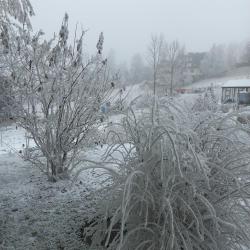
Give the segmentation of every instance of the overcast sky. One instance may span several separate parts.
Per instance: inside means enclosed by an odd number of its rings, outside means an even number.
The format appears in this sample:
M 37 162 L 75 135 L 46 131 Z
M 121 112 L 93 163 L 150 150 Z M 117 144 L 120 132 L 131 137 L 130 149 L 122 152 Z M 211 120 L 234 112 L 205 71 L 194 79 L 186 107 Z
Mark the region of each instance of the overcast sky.
M 35 30 L 40 28 L 50 36 L 59 29 L 63 16 L 65 12 L 69 13 L 71 30 L 74 34 L 74 28 L 77 21 L 84 29 L 88 29 L 85 44 L 91 52 L 93 51 L 100 32 L 104 31 L 106 54 L 111 48 L 115 49 L 117 60 L 129 60 L 131 56 L 137 52 L 145 53 L 148 42 L 152 33 L 156 34 L 162 32 L 167 40 L 178 39 L 181 43 L 185 44 L 187 50 L 192 51 L 205 51 L 209 49 L 213 43 L 227 43 L 244 41 L 250 37 L 250 0 L 31 0 L 35 11 L 36 15 L 33 19 L 33 26 Z

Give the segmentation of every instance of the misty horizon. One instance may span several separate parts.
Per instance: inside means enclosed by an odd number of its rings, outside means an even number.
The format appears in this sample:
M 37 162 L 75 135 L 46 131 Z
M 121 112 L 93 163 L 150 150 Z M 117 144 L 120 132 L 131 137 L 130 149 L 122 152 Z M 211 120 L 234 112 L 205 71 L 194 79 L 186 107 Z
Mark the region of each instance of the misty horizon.
M 185 46 L 186 50 L 192 52 L 204 52 L 209 50 L 213 44 L 221 44 L 240 43 L 246 41 L 250 36 L 250 31 L 248 25 L 250 21 L 249 8 L 250 10 L 250 1 L 244 0 L 236 1 L 232 0 L 210 1 L 204 0 L 186 1 L 180 0 L 174 1 L 170 0 L 166 1 L 159 0 L 155 1 L 147 0 L 148 1 L 137 0 L 120 1 L 110 0 L 101 2 L 97 0 L 89 0 L 82 2 L 78 0 L 71 1 L 63 0 L 56 0 L 52 1 L 44 0 L 30 1 L 33 4 L 35 15 L 32 19 L 34 32 L 42 28 L 48 38 L 52 37 L 55 32 L 58 33 L 65 11 L 69 14 L 70 37 L 74 36 L 76 24 L 78 24 L 78 29 L 88 30 L 84 42 L 85 50 L 91 53 L 95 52 L 95 47 L 100 32 L 104 32 L 104 54 L 109 54 L 111 50 L 115 51 L 116 61 L 129 61 L 134 54 L 139 53 L 145 55 L 152 34 L 163 34 L 167 42 L 176 39 Z

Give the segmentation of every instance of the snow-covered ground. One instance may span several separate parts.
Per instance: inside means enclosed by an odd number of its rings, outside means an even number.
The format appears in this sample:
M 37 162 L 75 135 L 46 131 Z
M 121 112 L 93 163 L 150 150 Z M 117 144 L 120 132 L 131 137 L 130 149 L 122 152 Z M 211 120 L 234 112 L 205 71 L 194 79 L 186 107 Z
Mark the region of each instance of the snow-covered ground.
M 234 75 L 225 76 L 225 77 L 212 78 L 199 81 L 184 87 L 184 88 L 189 89 L 200 89 L 207 88 L 211 87 L 211 85 L 215 88 L 215 93 L 217 96 L 219 100 L 221 96 L 221 86 L 230 80 L 246 78 L 248 76 L 245 71 L 243 72 L 238 72 L 238 74 Z M 128 86 L 124 92 L 123 90 L 122 97 L 128 96 L 127 97 L 125 102 L 129 103 L 138 97 L 146 94 L 150 92 L 148 85 L 146 82 L 141 82 L 143 83 Z M 199 93 L 189 93 L 185 94 L 180 94 L 177 98 L 181 99 L 181 104 L 187 105 L 185 104 L 189 103 L 193 103 L 193 102 L 199 95 Z
M 0 127 L 0 249 L 36 250 L 51 249 L 63 249 L 68 250 L 89 249 L 83 243 L 79 234 L 83 222 L 87 215 L 93 211 L 95 200 L 93 195 L 93 191 L 100 187 L 99 184 L 101 180 L 100 171 L 86 171 L 81 173 L 75 182 L 68 180 L 51 183 L 47 181 L 47 177 L 29 163 L 20 157 L 26 144 L 25 135 L 25 131 L 15 125 L 9 125 Z M 147 94 L 148 90 L 144 83 L 128 87 L 122 92 L 122 97 L 127 96 L 127 104 L 138 96 Z M 209 87 L 211 83 L 219 87 L 215 90 L 219 96 L 221 84 L 234 77 L 227 78 L 210 79 L 193 84 L 190 88 Z M 182 106 L 192 105 L 199 94 L 183 94 L 176 97 Z M 86 154 L 89 159 L 98 159 L 105 150 L 105 147 L 98 147 L 90 151 Z M 113 116 L 108 121 L 114 123 L 120 120 L 121 116 Z M 34 146 L 31 140 L 30 147 Z
M 7 125 L 9 126 L 4 126 L 0 127 L 0 155 L 5 154 L 10 152 L 14 153 L 24 149 L 23 143 L 24 145 L 26 144 L 25 135 L 25 130 L 21 128 L 19 128 L 15 125 Z
M 60 181 L 56 183 L 51 183 L 47 181 L 47 177 L 36 168 L 21 158 L 18 151 L 23 149 L 23 144 L 25 144 L 25 131 L 13 125 L 6 127 L 1 127 L 0 158 L 0 249 L 34 250 L 53 249 L 89 249 L 83 243 L 79 233 L 84 220 L 92 210 L 94 202 L 93 192 L 98 188 L 99 176 L 95 171 L 86 171 L 80 174 L 75 182 L 68 180 Z M 90 158 L 98 158 L 104 149 L 100 150 L 95 149 L 89 154 Z
M 21 155 L 26 144 L 25 131 L 14 124 L 0 127 L 0 249 L 18 249 L 22 250 L 31 249 L 43 250 L 44 249 L 76 249 L 89 249 L 83 243 L 79 233 L 84 221 L 89 213 L 93 212 L 95 200 L 92 192 L 99 188 L 102 176 L 100 176 L 100 170 L 92 171 L 88 170 L 81 173 L 75 182 L 69 181 L 60 181 L 56 183 L 51 183 L 47 181 L 47 177 L 41 173 L 38 169 L 22 159 Z M 128 95 L 127 102 L 131 101 L 138 96 L 145 93 L 143 90 L 143 84 L 128 87 L 122 95 Z M 100 146 L 86 153 L 86 158 L 97 161 L 104 152 L 106 148 L 104 144 L 103 148 Z M 115 123 L 120 121 L 121 116 L 115 115 L 109 118 L 109 122 Z M 35 146 L 31 140 L 29 147 Z

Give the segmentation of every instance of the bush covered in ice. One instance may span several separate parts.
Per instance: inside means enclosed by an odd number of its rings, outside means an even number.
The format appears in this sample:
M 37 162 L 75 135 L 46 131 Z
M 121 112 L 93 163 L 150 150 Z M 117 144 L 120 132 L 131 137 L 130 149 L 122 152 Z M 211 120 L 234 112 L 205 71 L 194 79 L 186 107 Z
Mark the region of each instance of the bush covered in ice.
M 122 124 L 126 140 L 119 144 L 111 145 L 106 155 L 106 161 L 112 161 L 114 171 L 109 171 L 107 180 L 109 184 L 103 189 L 97 213 L 85 223 L 83 235 L 90 245 L 104 245 L 109 249 L 149 249 L 153 250 L 166 249 L 241 249 L 250 245 L 249 218 L 249 206 L 248 201 L 250 193 L 249 176 L 249 147 L 240 140 L 239 135 L 248 136 L 231 116 L 227 117 L 210 112 L 209 119 L 204 116 L 196 124 L 198 112 L 195 117 L 192 112 L 185 114 L 170 101 L 164 99 L 155 102 L 154 116 L 152 118 L 152 102 L 145 109 L 143 115 L 136 115 L 132 108 L 128 110 L 127 115 Z

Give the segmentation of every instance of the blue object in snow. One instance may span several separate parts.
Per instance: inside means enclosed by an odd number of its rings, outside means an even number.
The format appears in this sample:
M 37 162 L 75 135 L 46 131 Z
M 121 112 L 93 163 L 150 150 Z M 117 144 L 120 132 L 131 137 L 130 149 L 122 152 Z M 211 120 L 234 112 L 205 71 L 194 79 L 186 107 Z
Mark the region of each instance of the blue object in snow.
M 102 113 L 106 113 L 106 106 L 104 105 L 101 106 L 101 111 Z
M 105 103 L 105 104 L 101 106 L 101 112 L 104 113 L 108 113 L 110 105 L 109 101 L 108 103 Z

